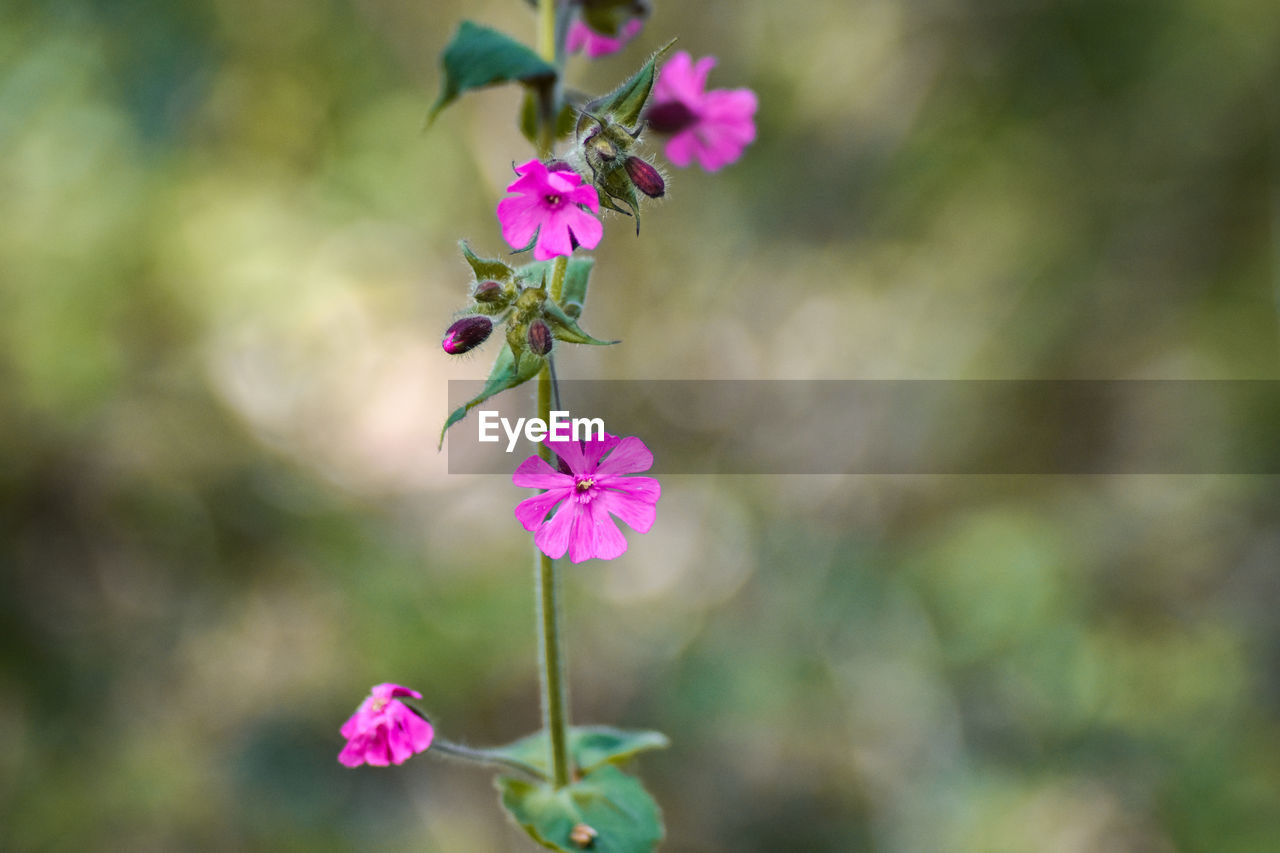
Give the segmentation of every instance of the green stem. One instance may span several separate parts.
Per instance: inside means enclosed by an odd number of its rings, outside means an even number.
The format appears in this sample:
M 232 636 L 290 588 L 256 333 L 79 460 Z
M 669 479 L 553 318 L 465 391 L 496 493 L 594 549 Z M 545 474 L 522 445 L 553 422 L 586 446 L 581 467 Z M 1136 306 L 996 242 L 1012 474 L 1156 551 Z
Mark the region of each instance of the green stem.
M 561 639 L 561 623 L 559 603 L 559 583 L 553 559 L 541 552 L 535 545 L 535 560 L 540 673 L 541 679 L 543 724 L 549 735 L 549 765 L 552 769 L 552 782 L 559 789 L 569 784 L 571 773 L 568 745 L 568 684 Z M 545 422 L 550 420 L 552 382 L 549 365 L 538 376 L 538 417 Z M 544 443 L 539 452 L 549 461 L 550 451 Z
M 562 297 L 563 286 L 567 267 L 568 256 L 555 256 L 553 264 L 551 281 L 549 293 L 552 300 L 559 304 Z
M 450 742 L 437 737 L 433 741 L 430 748 L 431 753 L 488 765 L 500 766 L 536 780 L 545 781 L 547 776 L 544 772 L 533 766 L 486 749 L 468 747 Z
M 548 734 L 549 763 L 552 773 L 552 783 L 558 789 L 569 785 L 572 774 L 568 745 L 568 685 L 562 645 L 558 581 L 554 561 L 534 545 L 535 560 L 539 663 L 543 725 Z M 560 52 L 556 43 L 556 0 L 539 0 L 537 46 L 538 53 L 549 62 L 556 62 Z M 545 422 L 550 420 L 553 378 L 549 362 L 538 375 L 537 416 Z M 544 158 L 551 155 L 554 140 L 555 104 L 542 104 L 539 155 Z M 558 302 L 562 291 L 567 259 L 558 256 L 553 266 L 550 296 Z M 551 450 L 545 444 L 539 447 L 539 454 L 550 462 Z
M 537 151 L 539 158 L 546 160 L 552 155 L 555 135 L 556 97 L 555 93 L 560 89 L 558 79 L 552 88 L 544 88 L 539 91 L 538 104 L 539 129 Z M 557 63 L 556 26 L 556 0 L 539 0 L 537 19 L 536 50 L 540 57 L 553 64 Z

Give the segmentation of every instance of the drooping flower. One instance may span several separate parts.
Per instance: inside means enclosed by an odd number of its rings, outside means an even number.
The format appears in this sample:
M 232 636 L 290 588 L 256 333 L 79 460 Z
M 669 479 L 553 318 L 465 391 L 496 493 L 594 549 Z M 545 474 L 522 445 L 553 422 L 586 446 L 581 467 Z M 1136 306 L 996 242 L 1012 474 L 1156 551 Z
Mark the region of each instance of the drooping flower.
M 744 148 L 756 138 L 754 117 L 758 104 L 756 94 L 748 88 L 704 90 L 707 77 L 716 60 L 709 56 L 694 62 L 688 52 L 680 51 L 662 66 L 654 88 L 653 101 L 645 113 L 650 129 L 671 136 L 664 149 L 667 157 L 676 166 L 687 167 L 695 158 L 706 171 L 717 171 L 740 157 Z
M 615 516 L 638 532 L 646 533 L 656 518 L 656 505 L 661 493 L 660 484 L 652 477 L 626 476 L 648 470 L 653 464 L 653 455 L 639 438 L 604 435 L 603 440 L 565 441 L 547 439 L 543 442 L 560 458 L 559 471 L 535 454 L 521 463 L 512 476 L 516 486 L 546 489 L 543 493 L 519 502 L 514 513 L 527 531 L 535 532 L 535 545 L 548 556 L 559 559 L 567 552 L 575 564 L 591 558 L 614 559 L 626 551 L 628 543 L 611 516 Z
M 396 697 L 405 696 L 421 699 L 420 693 L 396 684 L 384 683 L 373 687 L 371 693 L 342 727 L 341 734 L 349 741 L 339 755 L 339 761 L 350 768 L 365 763 L 376 766 L 399 765 L 412 755 L 426 750 L 432 742 L 434 730 L 429 722 Z
M 579 20 L 572 23 L 567 34 L 566 49 L 569 53 L 576 53 L 584 48 L 588 57 L 593 59 L 616 52 L 622 48 L 643 29 L 643 21 L 639 18 L 633 18 L 621 26 L 616 36 L 609 36 L 597 32 L 584 22 Z
M 581 176 L 570 170 L 550 170 L 536 158 L 516 168 L 517 178 L 506 190 L 517 194 L 503 199 L 496 208 L 504 239 L 518 251 L 536 240 L 533 258 L 542 260 L 571 255 L 576 244 L 588 249 L 596 247 L 603 235 L 603 227 L 599 220 L 582 208 L 583 204 L 593 212 L 599 212 L 599 197 L 592 186 L 583 184 Z

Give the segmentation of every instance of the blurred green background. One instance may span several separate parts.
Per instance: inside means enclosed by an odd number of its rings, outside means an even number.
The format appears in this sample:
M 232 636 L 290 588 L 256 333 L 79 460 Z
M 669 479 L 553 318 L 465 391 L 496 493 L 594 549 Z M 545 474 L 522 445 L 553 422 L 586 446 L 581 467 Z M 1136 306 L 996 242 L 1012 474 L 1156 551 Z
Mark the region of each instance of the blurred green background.
M 499 812 L 487 773 L 421 756 L 396 770 L 340 768 L 338 728 L 373 683 L 390 680 L 420 688 L 442 734 L 472 744 L 507 742 L 538 726 L 528 539 L 510 517 L 520 493 L 503 477 L 449 477 L 435 447 L 449 379 L 483 376 L 495 347 L 451 361 L 437 344 L 469 281 L 455 242 L 503 251 L 492 209 L 528 147 L 514 130 L 515 90 L 470 95 L 422 133 L 442 46 L 464 16 L 532 40 L 533 20 L 523 0 L 8 0 L 0 13 L 0 850 L 500 851 L 526 849 Z M 670 851 L 1273 851 L 1280 848 L 1280 496 L 1275 477 L 668 477 L 656 527 L 618 561 L 566 567 L 574 718 L 669 732 L 674 746 L 637 766 L 666 813 Z M 563 355 L 561 375 L 576 378 L 1280 378 L 1279 10 L 1272 0 L 819 0 L 803 3 L 659 0 L 644 34 L 619 56 L 569 66 L 575 86 L 603 92 L 674 34 L 691 53 L 720 57 L 710 84 L 759 91 L 759 140 L 722 174 L 670 170 L 669 201 L 648 211 L 640 239 L 622 219 L 609 219 L 588 307 L 588 329 L 625 345 Z

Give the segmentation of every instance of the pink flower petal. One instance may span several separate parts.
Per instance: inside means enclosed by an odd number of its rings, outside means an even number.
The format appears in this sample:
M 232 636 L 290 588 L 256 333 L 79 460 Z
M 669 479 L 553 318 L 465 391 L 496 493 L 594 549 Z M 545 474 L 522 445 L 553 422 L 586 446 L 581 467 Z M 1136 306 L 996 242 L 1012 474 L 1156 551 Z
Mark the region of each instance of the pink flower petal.
M 572 487 L 558 489 L 528 498 L 520 502 L 515 509 L 515 515 L 527 531 L 534 532 L 543 522 L 549 513 L 559 502 L 564 500 L 572 494 Z M 557 475 L 563 477 L 566 475 Z
M 566 43 L 566 50 L 570 53 L 578 52 L 585 47 L 588 56 L 592 59 L 618 51 L 642 29 L 644 23 L 636 17 L 623 25 L 616 37 L 597 33 L 582 21 L 576 21 L 570 26 Z
M 571 477 L 554 469 L 550 464 L 537 455 L 533 455 L 524 460 L 512 475 L 513 484 L 519 487 L 549 489 L 572 487 L 573 482 Z
M 658 480 L 650 477 L 610 477 L 602 478 L 599 482 L 606 491 L 620 493 L 629 499 L 650 504 L 656 504 L 661 494 L 661 488 Z
M 535 202 L 530 201 L 526 195 L 504 198 L 497 206 L 497 213 L 503 237 L 513 248 L 519 249 L 529 245 L 541 224 L 542 208 Z
M 593 500 L 603 508 L 617 517 L 638 533 L 647 533 L 656 519 L 656 507 L 654 503 L 638 500 L 625 493 L 603 491 Z
M 562 557 L 569 548 L 570 539 L 577 514 L 577 504 L 570 499 L 548 520 L 540 526 L 535 534 L 535 545 L 545 554 L 554 559 Z
M 665 156 L 675 165 L 682 168 L 690 165 L 699 146 L 699 142 L 693 129 L 689 129 L 675 135 L 668 141 L 664 149 Z
M 371 691 L 371 696 L 362 702 L 357 711 L 341 728 L 341 733 L 349 741 L 339 754 L 339 762 L 351 768 L 364 763 L 376 766 L 385 766 L 390 763 L 401 763 L 411 756 L 428 748 L 435 732 L 430 724 L 396 697 L 405 696 L 421 698 L 420 693 L 396 684 L 385 683 L 375 686 Z
M 599 462 L 595 469 L 596 475 L 605 476 L 639 473 L 647 470 L 653 466 L 653 454 L 638 437 L 629 436 L 621 439 L 603 461 Z
M 628 546 L 625 538 L 603 505 L 596 500 L 592 500 L 584 505 L 585 510 L 576 517 L 570 545 L 570 562 L 577 563 L 592 558 L 613 559 L 625 552 Z

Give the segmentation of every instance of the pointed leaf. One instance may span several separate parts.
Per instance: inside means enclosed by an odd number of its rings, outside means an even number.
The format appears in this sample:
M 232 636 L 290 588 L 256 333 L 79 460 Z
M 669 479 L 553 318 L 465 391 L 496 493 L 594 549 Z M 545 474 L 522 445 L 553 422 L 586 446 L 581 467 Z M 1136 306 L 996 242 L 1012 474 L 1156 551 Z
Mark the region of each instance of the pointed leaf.
M 574 765 L 580 773 L 588 773 L 606 763 L 621 763 L 640 753 L 669 746 L 669 739 L 660 732 L 643 730 L 627 730 L 604 726 L 574 726 L 569 729 L 568 746 Z M 547 761 L 548 755 L 547 736 L 545 731 L 540 731 L 504 746 L 495 748 L 489 751 L 549 772 Z
M 641 68 L 613 92 L 589 103 L 584 111 L 596 115 L 610 114 L 617 123 L 629 128 L 633 128 L 640 124 L 640 116 L 652 90 L 654 81 L 656 60 L 674 44 L 673 40 L 653 54 Z
M 638 780 L 609 765 L 604 765 L 564 788 L 556 790 L 546 783 L 534 783 L 510 777 L 500 777 L 497 782 L 503 805 L 534 840 L 549 849 L 575 853 L 588 848 L 597 853 L 651 853 L 663 836 L 661 815 L 657 805 Z M 581 832 L 583 827 L 589 827 L 592 834 L 588 843 L 573 840 L 574 831 Z
M 594 338 L 581 329 L 575 321 L 553 301 L 549 299 L 544 304 L 544 315 L 557 339 L 570 343 L 596 345 L 610 345 L 621 341 L 605 341 Z
M 477 281 L 495 280 L 505 284 L 510 281 L 515 272 L 508 264 L 496 259 L 480 258 L 473 252 L 465 241 L 460 241 L 461 251 L 475 274 Z
M 441 110 L 462 94 L 470 90 L 508 82 L 519 82 L 538 87 L 549 87 L 557 77 L 557 68 L 525 45 L 498 31 L 464 20 L 442 55 L 444 78 L 439 96 L 430 109 L 427 120 L 429 125 Z
M 640 227 L 640 207 L 635 187 L 624 168 L 619 167 L 599 176 L 597 183 L 597 188 L 603 191 L 602 202 L 612 209 L 622 212 L 628 212 L 607 201 L 605 197 L 612 199 L 627 205 L 630 209 L 631 215 L 635 215 L 637 235 Z
M 504 345 L 480 394 L 453 412 L 446 421 L 442 429 L 439 446 L 442 447 L 445 435 L 450 427 L 464 418 L 471 409 L 499 393 L 522 384 L 537 375 L 545 363 L 544 359 L 528 352 L 522 353 L 518 362 L 510 347 Z

